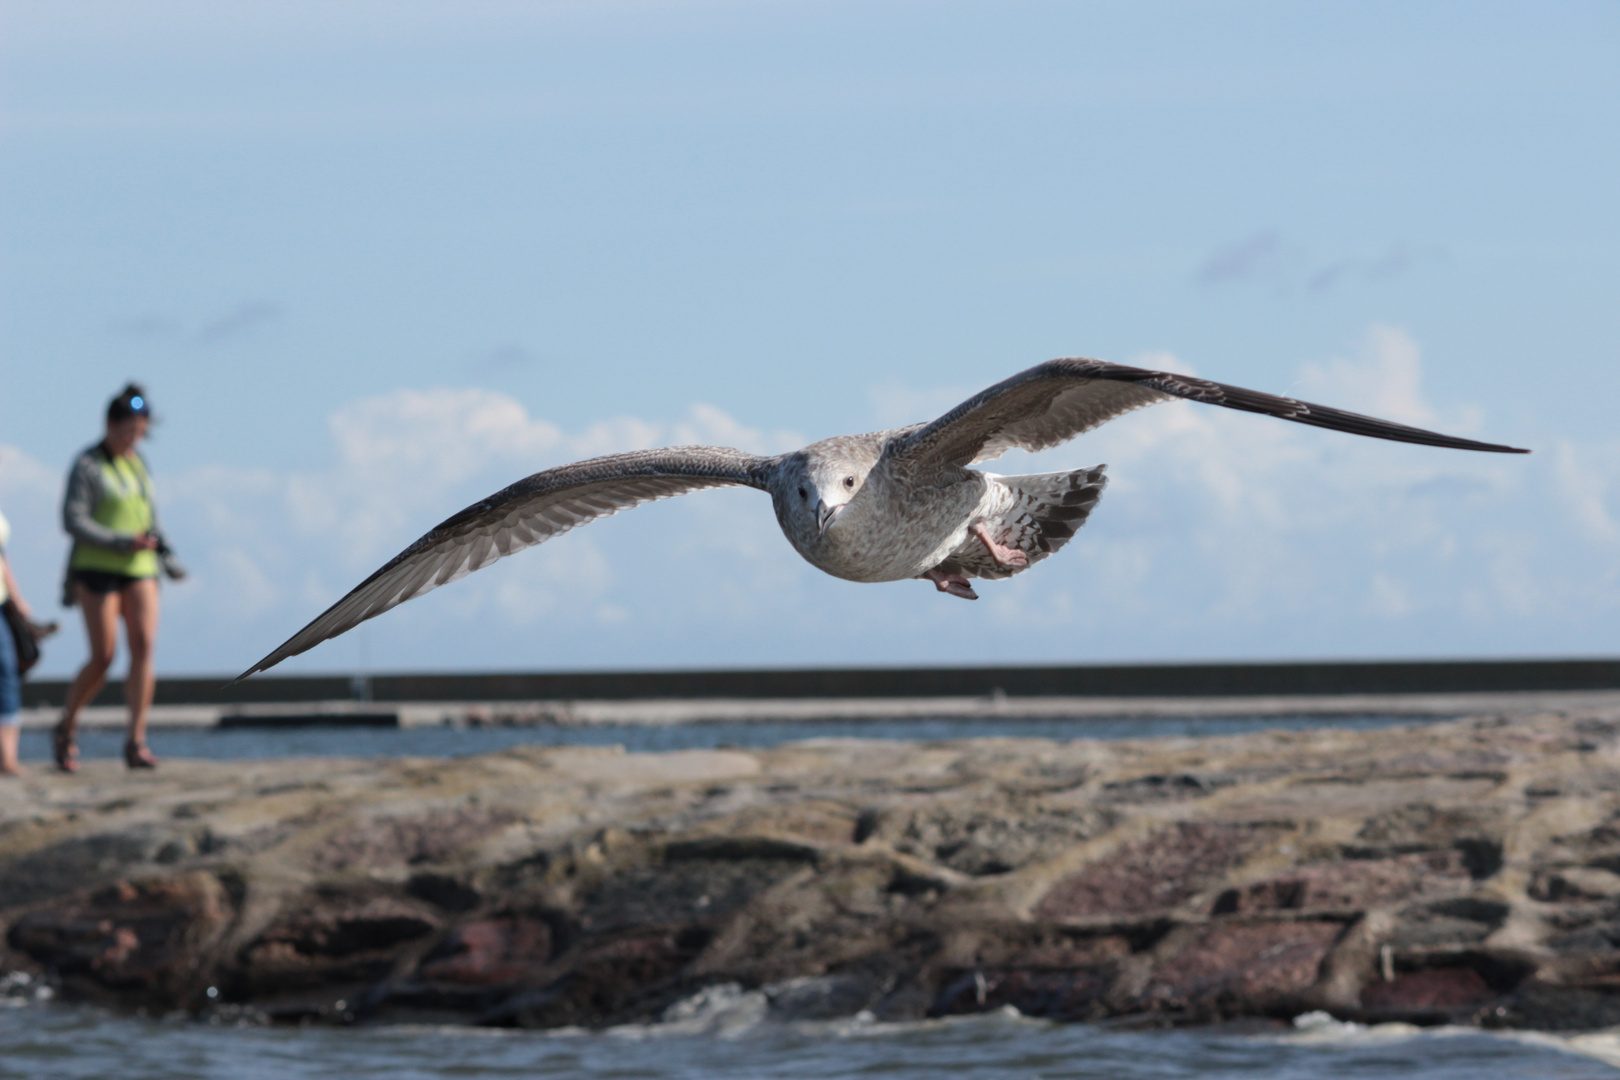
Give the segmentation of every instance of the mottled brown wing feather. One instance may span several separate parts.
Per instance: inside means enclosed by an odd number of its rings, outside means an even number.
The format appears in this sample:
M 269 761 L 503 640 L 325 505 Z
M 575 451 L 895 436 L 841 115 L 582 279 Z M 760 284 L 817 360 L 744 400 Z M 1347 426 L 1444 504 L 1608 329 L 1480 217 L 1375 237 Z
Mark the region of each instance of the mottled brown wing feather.
M 1459 438 L 1328 407 L 1187 376 L 1120 365 L 1094 359 L 1072 358 L 1050 361 L 1027 370 L 989 388 L 912 433 L 894 440 L 889 451 L 892 460 L 917 468 L 963 466 L 993 459 L 1014 448 L 1036 451 L 1052 447 L 1129 411 L 1176 397 L 1381 439 L 1476 451 L 1524 453 L 1528 450 Z
M 467 575 L 521 549 L 542 543 L 588 522 L 644 503 L 707 488 L 742 485 L 763 488 L 763 472 L 773 460 L 722 447 L 680 447 L 612 455 L 538 472 L 457 513 L 417 540 L 279 647 L 238 677 L 238 681 L 306 650 L 404 602 Z

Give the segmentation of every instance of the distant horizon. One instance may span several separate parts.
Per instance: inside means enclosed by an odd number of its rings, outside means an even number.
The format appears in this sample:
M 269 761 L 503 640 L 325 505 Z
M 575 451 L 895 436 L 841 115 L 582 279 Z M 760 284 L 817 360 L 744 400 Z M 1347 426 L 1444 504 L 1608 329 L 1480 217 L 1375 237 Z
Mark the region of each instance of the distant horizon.
M 342 672 L 256 675 L 239 683 L 218 675 L 160 676 L 156 702 L 169 706 L 208 704 L 251 706 L 339 700 L 375 703 L 587 700 L 694 700 L 1006 698 L 1193 699 L 1380 697 L 1554 693 L 1620 694 L 1620 657 L 1524 657 L 1495 659 L 1295 659 L 1278 661 L 1012 664 L 1000 665 L 688 668 L 562 670 Z M 34 708 L 49 708 L 70 683 L 64 679 L 26 683 L 24 698 Z M 99 699 L 120 705 L 118 679 L 111 679 Z
M 584 668 L 466 668 L 369 670 L 306 668 L 255 673 L 243 683 L 270 679 L 320 679 L 452 677 L 651 674 L 680 673 L 885 671 L 900 670 L 968 670 L 1094 668 L 1232 667 L 1331 665 L 1407 665 L 1551 663 L 1620 663 L 1620 652 L 1609 654 L 1550 654 L 1423 656 L 1307 656 L 1264 658 L 1185 658 L 1040 661 L 987 663 L 889 663 L 792 666 L 773 664 L 698 667 L 690 665 Z M 159 680 L 200 682 L 217 679 L 226 684 L 237 678 L 236 673 L 158 671 Z M 25 684 L 71 682 L 72 673 L 43 678 L 30 675 Z M 121 681 L 120 664 L 108 676 L 109 685 Z

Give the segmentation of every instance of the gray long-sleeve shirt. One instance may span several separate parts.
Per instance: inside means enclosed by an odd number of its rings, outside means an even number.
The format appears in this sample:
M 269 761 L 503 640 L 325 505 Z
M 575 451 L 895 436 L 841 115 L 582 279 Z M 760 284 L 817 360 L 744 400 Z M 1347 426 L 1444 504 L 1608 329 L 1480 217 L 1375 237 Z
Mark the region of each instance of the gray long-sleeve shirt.
M 94 545 L 125 553 L 133 551 L 135 536 L 116 532 L 94 519 L 94 511 L 106 493 L 102 464 L 105 459 L 101 444 L 97 443 L 87 448 L 79 455 L 69 473 L 62 508 L 62 524 L 76 544 Z M 166 575 L 177 580 L 186 576 L 186 570 L 173 555 L 162 532 L 154 499 L 149 487 L 147 493 L 151 517 L 150 533 L 159 541 L 158 560 Z M 70 551 L 68 572 L 64 574 L 62 599 L 63 607 L 72 607 L 76 604 L 71 574 L 72 555 Z
M 97 546 L 124 553 L 134 550 L 135 535 L 118 533 L 93 519 L 94 511 L 106 494 L 102 465 L 106 459 L 101 444 L 97 443 L 87 448 L 79 455 L 69 473 L 62 508 L 62 525 L 76 543 Z M 147 494 L 152 516 L 151 533 L 161 540 L 162 534 L 155 503 L 149 490 Z M 145 469 L 145 460 L 141 457 L 141 465 Z

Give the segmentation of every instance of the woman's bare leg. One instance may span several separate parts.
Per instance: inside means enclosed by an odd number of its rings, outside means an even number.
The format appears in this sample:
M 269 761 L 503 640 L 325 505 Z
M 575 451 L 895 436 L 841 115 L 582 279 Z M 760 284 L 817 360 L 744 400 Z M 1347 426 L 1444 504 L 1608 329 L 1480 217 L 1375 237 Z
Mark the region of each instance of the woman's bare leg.
M 125 698 L 130 713 L 125 746 L 145 749 L 147 720 L 155 689 L 154 652 L 160 609 L 159 589 L 156 578 L 145 578 L 134 581 L 121 590 L 122 611 L 130 657 L 129 668 L 125 683 Z
M 116 652 L 117 622 L 121 609 L 120 594 L 97 594 L 76 583 L 76 593 L 85 621 L 90 657 L 78 673 L 68 692 L 62 716 L 58 726 L 58 735 L 73 739 L 79 713 L 102 689 Z
M 0 724 L 0 775 L 20 775 L 23 770 L 19 763 L 19 752 L 20 724 Z

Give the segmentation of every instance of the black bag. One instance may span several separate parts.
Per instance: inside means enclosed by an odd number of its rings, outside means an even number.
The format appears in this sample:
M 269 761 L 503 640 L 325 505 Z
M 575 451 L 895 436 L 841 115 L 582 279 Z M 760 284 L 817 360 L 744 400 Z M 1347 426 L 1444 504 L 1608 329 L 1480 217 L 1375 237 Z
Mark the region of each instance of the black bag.
M 25 674 L 40 660 L 40 649 L 38 641 L 28 620 L 24 617 L 13 599 L 8 597 L 0 607 L 13 639 L 20 673 Z

